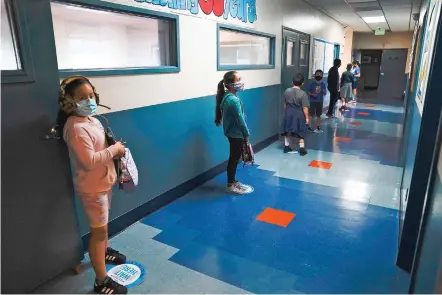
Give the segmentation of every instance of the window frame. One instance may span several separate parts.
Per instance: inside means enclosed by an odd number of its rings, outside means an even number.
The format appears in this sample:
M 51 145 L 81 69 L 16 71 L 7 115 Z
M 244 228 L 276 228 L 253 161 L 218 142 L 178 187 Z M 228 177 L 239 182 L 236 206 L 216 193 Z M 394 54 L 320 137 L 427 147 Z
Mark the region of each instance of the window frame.
M 1 84 L 34 82 L 34 66 L 32 62 L 32 50 L 29 41 L 30 39 L 23 0 L 5 0 L 5 4 L 8 14 L 11 13 L 10 17 L 12 18 L 11 22 L 13 34 L 13 38 L 15 37 L 16 42 L 15 46 L 20 59 L 21 69 L 15 70 L 1 70 Z
M 229 25 L 218 23 L 217 28 L 217 71 L 243 70 L 266 69 L 275 69 L 275 54 L 276 36 L 272 34 L 269 34 L 256 31 Z M 220 30 L 225 30 L 262 37 L 270 38 L 269 59 L 269 65 L 243 65 L 239 64 L 235 65 L 220 65 Z
M 308 65 L 309 57 L 308 59 L 309 53 L 309 42 L 305 40 L 301 40 L 300 38 L 299 43 L 299 53 L 298 62 L 300 67 L 308 67 Z M 301 56 L 301 49 L 303 46 L 304 45 L 306 46 L 304 54 L 304 58 L 302 59 Z M 302 60 L 306 63 L 301 63 Z
M 284 37 L 283 40 L 285 48 L 284 53 L 285 51 L 284 63 L 283 67 L 288 68 L 295 67 L 295 63 L 294 65 L 295 60 L 295 56 L 296 48 L 295 49 L 297 39 L 292 37 Z M 292 63 L 291 64 L 287 64 L 287 53 L 289 52 L 287 47 L 288 43 L 289 42 L 293 43 L 292 49 L 291 52 Z
M 103 10 L 111 12 L 140 17 L 149 17 L 157 19 L 171 21 L 175 23 L 175 26 L 171 28 L 170 44 L 172 44 L 171 48 L 169 48 L 171 58 L 176 60 L 176 66 L 160 66 L 144 67 L 122 68 L 81 69 L 59 69 L 59 78 L 65 78 L 74 75 L 82 75 L 91 77 L 96 76 L 132 75 L 152 74 L 171 73 L 177 73 L 181 71 L 180 54 L 180 40 L 179 17 L 178 15 L 151 10 L 143 8 L 119 4 L 97 0 L 50 0 L 51 3 L 58 3 L 68 5 L 77 5 L 89 9 Z M 151 50 L 151 48 L 146 48 L 146 50 Z

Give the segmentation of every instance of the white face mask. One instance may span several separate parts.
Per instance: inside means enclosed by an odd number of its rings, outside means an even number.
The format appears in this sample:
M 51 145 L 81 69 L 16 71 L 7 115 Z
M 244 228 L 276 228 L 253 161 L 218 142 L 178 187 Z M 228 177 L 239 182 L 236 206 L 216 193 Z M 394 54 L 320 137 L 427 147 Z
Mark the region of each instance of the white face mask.
M 95 98 L 93 98 L 89 99 L 83 100 L 76 104 L 77 105 L 77 109 L 76 111 L 78 115 L 86 117 L 89 116 L 93 115 L 97 110 L 97 104 Z

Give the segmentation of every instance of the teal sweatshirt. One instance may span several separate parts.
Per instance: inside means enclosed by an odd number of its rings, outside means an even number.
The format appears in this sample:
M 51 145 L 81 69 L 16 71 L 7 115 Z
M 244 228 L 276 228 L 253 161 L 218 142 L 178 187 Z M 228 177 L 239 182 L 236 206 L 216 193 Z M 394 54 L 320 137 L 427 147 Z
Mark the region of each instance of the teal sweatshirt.
M 240 100 L 238 97 L 229 92 L 224 95 L 224 96 L 220 106 L 223 116 L 223 124 L 224 132 L 225 136 L 233 138 L 240 138 L 249 137 L 250 135 L 247 125 L 245 121 L 244 114 Z

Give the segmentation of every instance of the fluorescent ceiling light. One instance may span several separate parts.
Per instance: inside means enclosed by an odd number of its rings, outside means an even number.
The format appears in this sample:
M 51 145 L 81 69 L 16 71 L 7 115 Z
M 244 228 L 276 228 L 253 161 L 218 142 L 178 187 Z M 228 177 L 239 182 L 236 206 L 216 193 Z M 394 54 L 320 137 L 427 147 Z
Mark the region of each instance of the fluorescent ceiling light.
M 367 23 L 385 23 L 386 21 L 384 16 L 376 16 L 374 17 L 363 17 L 362 19 Z

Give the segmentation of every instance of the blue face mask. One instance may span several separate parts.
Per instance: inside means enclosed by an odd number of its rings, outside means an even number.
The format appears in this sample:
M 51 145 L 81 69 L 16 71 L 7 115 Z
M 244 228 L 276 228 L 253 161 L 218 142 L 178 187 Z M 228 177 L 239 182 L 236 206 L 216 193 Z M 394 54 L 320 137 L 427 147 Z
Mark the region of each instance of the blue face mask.
M 97 104 L 95 98 L 93 98 L 91 99 L 83 100 L 78 103 L 77 104 L 77 108 L 76 113 L 81 116 L 87 117 L 92 115 L 96 112 L 97 108 Z
M 243 91 L 244 89 L 244 83 L 242 82 L 235 82 L 237 83 L 233 83 L 232 86 L 235 90 L 236 91 Z

